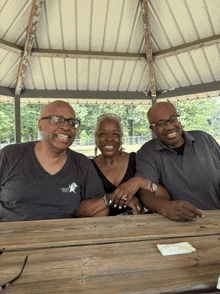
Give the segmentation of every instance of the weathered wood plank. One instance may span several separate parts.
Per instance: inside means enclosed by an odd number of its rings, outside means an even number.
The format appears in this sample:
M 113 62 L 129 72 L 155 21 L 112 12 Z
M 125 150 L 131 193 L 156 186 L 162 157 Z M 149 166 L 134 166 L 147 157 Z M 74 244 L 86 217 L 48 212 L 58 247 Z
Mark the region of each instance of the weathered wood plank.
M 41 248 L 75 246 L 89 244 L 97 244 L 106 243 L 140 241 L 167 238 L 208 235 L 215 235 L 220 234 L 220 210 L 214 211 L 205 211 L 205 218 L 197 218 L 191 222 L 180 223 L 172 221 L 158 214 L 150 215 L 126 216 L 95 218 L 72 219 L 23 222 L 0 223 L 0 248 L 5 247 L 7 251 L 32 249 L 35 248 Z
M 6 252 L 1 255 L 0 260 L 0 284 L 3 284 L 19 273 L 25 256 L 29 255 L 28 261 L 22 276 L 13 284 L 7 288 L 7 293 L 25 294 L 40 293 L 48 294 L 55 293 L 86 293 L 90 294 L 101 293 L 105 294 L 120 293 L 190 293 L 205 293 L 200 291 L 216 290 L 217 280 L 220 273 L 220 243 L 219 236 L 202 236 L 198 237 L 192 237 L 121 243 L 104 244 L 63 248 L 41 249 L 31 251 L 13 252 Z M 192 246 L 196 248 L 196 252 L 189 254 L 162 257 L 155 244 L 183 242 L 184 241 L 189 242 Z

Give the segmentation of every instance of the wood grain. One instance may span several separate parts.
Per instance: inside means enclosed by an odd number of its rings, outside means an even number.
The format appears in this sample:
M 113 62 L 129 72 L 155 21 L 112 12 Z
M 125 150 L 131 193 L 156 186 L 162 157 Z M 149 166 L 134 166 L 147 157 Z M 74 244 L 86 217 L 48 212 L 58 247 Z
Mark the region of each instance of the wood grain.
M 36 293 L 118 293 L 183 293 L 187 291 L 194 291 L 211 290 L 216 289 L 217 281 L 220 271 L 220 241 L 218 236 L 205 236 L 201 237 L 189 237 L 183 239 L 196 248 L 196 252 L 189 254 L 176 255 L 163 257 L 157 248 L 158 240 L 93 245 L 76 247 L 44 249 L 38 250 L 18 252 L 7 252 L 1 255 L 0 273 L 1 271 L 0 283 L 3 284 L 16 275 L 20 270 L 24 257 L 28 254 L 29 258 L 23 274 L 16 282 L 7 288 L 7 293 L 25 294 Z M 182 238 L 163 240 L 163 243 L 172 243 L 181 242 Z
M 0 223 L 0 248 L 5 247 L 7 251 L 57 247 L 73 246 L 97 244 L 152 240 L 181 237 L 199 236 L 216 235 L 220 234 L 220 210 L 215 211 L 205 211 L 205 218 L 197 218 L 191 222 L 180 223 L 172 221 L 160 215 L 156 214 L 151 215 L 123 216 L 96 218 L 70 219 L 24 222 Z

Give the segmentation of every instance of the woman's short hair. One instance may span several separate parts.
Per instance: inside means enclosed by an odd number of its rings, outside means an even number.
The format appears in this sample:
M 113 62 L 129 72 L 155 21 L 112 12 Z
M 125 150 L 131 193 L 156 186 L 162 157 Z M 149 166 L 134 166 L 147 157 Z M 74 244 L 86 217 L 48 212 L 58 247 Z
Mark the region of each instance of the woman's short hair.
M 123 125 L 121 119 L 118 115 L 111 113 L 106 113 L 101 115 L 97 118 L 96 126 L 95 124 L 94 131 L 94 136 L 96 141 L 98 133 L 98 132 L 100 128 L 101 123 L 105 120 L 110 119 L 108 120 L 113 120 L 117 122 L 118 122 L 119 126 L 121 140 L 123 136 Z

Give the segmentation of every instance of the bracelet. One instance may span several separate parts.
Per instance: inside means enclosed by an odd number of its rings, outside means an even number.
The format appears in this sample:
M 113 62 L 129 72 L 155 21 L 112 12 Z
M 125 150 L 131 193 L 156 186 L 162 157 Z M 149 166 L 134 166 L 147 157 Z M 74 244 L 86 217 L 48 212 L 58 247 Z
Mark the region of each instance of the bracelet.
M 103 196 L 105 204 L 108 208 L 109 207 L 112 205 L 109 203 L 110 198 L 109 200 L 109 194 L 106 194 Z

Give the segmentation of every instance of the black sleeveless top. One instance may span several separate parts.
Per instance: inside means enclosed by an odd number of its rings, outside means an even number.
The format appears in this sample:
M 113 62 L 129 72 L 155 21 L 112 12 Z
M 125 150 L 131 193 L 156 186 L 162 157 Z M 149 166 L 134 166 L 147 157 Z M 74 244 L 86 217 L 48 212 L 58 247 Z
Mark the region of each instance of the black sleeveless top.
M 129 160 L 127 169 L 123 178 L 119 185 L 127 181 L 131 178 L 135 176 L 136 168 L 136 162 L 135 157 L 136 153 L 134 152 L 133 152 L 129 154 Z M 106 178 L 97 165 L 92 158 L 91 160 L 98 174 L 102 181 L 105 190 L 105 194 L 114 192 L 114 191 L 117 187 L 115 186 Z M 118 209 L 118 207 L 111 206 L 110 209 L 109 215 L 116 215 L 121 214 L 128 210 L 131 210 L 131 208 L 129 207 Z

